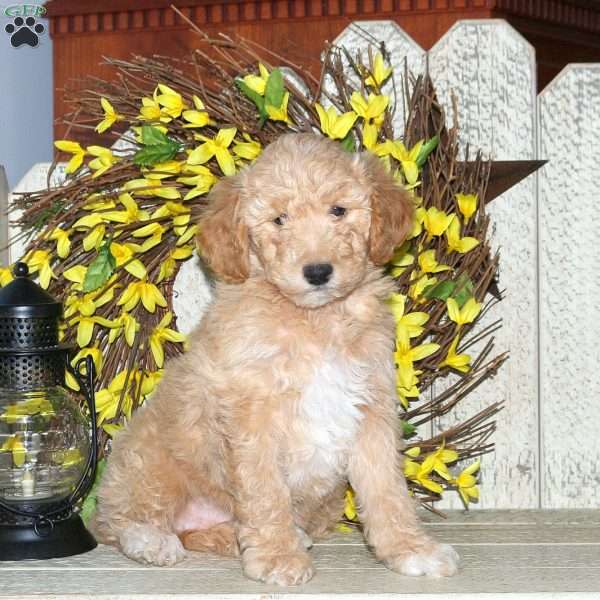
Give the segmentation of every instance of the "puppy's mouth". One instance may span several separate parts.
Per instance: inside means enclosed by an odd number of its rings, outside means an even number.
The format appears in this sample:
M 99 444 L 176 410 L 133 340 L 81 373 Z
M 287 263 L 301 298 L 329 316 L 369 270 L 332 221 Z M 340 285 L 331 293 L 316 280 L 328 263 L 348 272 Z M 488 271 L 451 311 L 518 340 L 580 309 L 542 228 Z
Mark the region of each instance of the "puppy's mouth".
M 321 268 L 309 270 L 303 269 L 293 277 L 277 277 L 269 278 L 283 296 L 300 308 L 315 309 L 344 298 L 350 294 L 361 283 L 359 278 L 348 279 L 341 277 L 336 268 L 324 269 L 324 264 L 314 265 Z
M 328 284 L 324 284 L 315 288 L 308 288 L 302 295 L 303 304 L 308 307 L 312 306 L 317 307 L 326 304 L 337 297 L 335 293 L 335 288 Z
M 347 296 L 351 290 L 342 288 L 333 280 L 318 286 L 307 286 L 302 290 L 289 295 L 288 296 L 296 305 L 305 308 L 318 308 Z

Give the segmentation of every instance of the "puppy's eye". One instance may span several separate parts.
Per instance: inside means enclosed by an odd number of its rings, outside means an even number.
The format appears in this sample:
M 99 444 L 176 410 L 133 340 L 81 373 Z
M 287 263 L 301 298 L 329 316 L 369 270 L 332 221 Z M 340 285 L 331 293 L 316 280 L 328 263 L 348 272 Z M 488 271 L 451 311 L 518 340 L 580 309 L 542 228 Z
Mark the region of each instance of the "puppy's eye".
M 345 215 L 347 211 L 347 209 L 343 207 L 339 206 L 331 206 L 329 213 L 336 217 L 341 217 Z
M 281 213 L 277 218 L 273 219 L 273 223 L 275 224 L 279 227 L 283 226 L 284 222 L 286 221 L 288 217 L 286 213 Z

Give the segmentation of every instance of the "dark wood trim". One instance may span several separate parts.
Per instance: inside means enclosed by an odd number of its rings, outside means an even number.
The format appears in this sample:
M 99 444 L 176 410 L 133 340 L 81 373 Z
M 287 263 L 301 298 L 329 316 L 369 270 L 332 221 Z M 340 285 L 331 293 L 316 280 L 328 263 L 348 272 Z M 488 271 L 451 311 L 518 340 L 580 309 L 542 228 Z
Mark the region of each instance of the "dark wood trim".
M 545 26 L 554 25 L 559 26 L 563 32 L 573 29 L 584 31 L 600 33 L 600 2 L 594 2 L 582 0 L 573 1 L 557 0 L 495 0 L 493 9 L 493 13 L 499 16 L 511 16 L 519 18 L 524 22 L 537 21 Z
M 570 44 L 584 48 L 600 48 L 600 35 L 590 30 L 581 30 L 574 27 L 568 28 L 558 24 L 538 21 L 500 11 L 493 11 L 493 16 L 497 18 L 503 18 L 524 36 L 533 35 L 551 40 L 563 42 L 568 41 Z M 600 26 L 598 30 L 600 33 Z
M 200 26 L 213 26 L 267 21 L 271 22 L 285 20 L 303 21 L 322 18 L 361 19 L 400 19 L 406 15 L 434 16 L 435 14 L 471 11 L 476 12 L 489 11 L 496 0 L 186 0 L 177 4 L 180 11 Z M 71 0 L 51 0 L 46 3 L 47 15 L 50 20 L 50 32 L 52 36 L 86 33 L 137 30 L 162 29 L 185 26 L 183 19 L 161 0 L 144 0 L 132 3 L 121 0 L 105 0 L 101 5 L 90 0 L 82 0 L 76 3 Z
M 228 24 L 286 20 L 304 20 L 324 18 L 373 19 L 399 19 L 407 15 L 431 16 L 441 12 L 445 13 L 489 10 L 496 16 L 518 18 L 528 22 L 535 21 L 549 26 L 558 24 L 563 30 L 570 29 L 600 34 L 600 3 L 589 0 L 185 0 L 178 2 L 174 1 L 180 10 L 199 25 L 208 27 Z M 49 0 L 46 5 L 51 35 L 58 36 L 72 34 L 166 28 L 185 26 L 184 21 L 162 0 L 138 0 L 131 2 L 120 0 L 105 0 L 101 3 L 94 0 Z

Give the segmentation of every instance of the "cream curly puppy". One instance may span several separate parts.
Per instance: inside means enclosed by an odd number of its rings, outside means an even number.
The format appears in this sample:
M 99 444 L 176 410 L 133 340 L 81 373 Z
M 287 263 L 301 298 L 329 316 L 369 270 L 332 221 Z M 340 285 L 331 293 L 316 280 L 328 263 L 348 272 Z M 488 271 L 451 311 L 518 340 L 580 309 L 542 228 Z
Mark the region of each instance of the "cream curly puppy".
M 200 223 L 199 244 L 203 257 L 218 279 L 213 305 L 191 336 L 190 351 L 167 366 L 163 380 L 147 407 L 137 413 L 126 430 L 117 437 L 101 484 L 95 528 L 100 541 L 118 545 L 129 558 L 158 565 L 171 565 L 185 557 L 185 548 L 241 557 L 244 573 L 254 580 L 285 585 L 303 584 L 313 576 L 309 541 L 330 531 L 342 515 L 345 490 L 348 480 L 356 492 L 366 538 L 378 558 L 393 570 L 406 575 L 449 576 L 457 570 L 457 556 L 452 548 L 429 539 L 420 526 L 402 472 L 393 358 L 394 321 L 384 301 L 395 286 L 381 269 L 411 228 L 413 213 L 410 200 L 373 156 L 346 153 L 335 142 L 310 134 L 288 134 L 269 146 L 251 167 L 218 183 L 210 194 L 208 207 Z

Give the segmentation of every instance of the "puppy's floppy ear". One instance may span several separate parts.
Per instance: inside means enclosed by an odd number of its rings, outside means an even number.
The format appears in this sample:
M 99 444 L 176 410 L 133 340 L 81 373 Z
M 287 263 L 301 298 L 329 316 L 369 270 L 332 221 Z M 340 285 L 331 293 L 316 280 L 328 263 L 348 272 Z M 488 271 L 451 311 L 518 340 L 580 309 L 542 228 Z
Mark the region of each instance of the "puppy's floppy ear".
M 371 207 L 371 222 L 369 236 L 369 255 L 372 262 L 377 265 L 383 265 L 391 259 L 395 248 L 403 242 L 413 226 L 414 214 L 413 204 L 408 194 L 393 178 L 391 174 L 387 172 L 380 159 L 369 153 L 363 153 L 360 158 L 370 183 L 371 191 L 370 199 Z
M 216 184 L 208 195 L 208 204 L 200 219 L 197 243 L 201 256 L 217 277 L 229 283 L 239 283 L 245 280 L 249 274 L 249 245 L 247 228 L 241 221 L 239 217 L 239 208 L 240 186 L 239 176 L 225 177 Z

